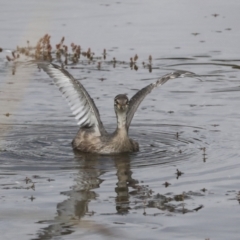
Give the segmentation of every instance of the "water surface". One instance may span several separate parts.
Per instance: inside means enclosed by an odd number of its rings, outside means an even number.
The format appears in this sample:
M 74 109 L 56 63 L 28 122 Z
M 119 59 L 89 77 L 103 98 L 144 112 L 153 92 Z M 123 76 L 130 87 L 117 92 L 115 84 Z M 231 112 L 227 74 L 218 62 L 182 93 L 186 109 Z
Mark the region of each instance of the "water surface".
M 215 239 L 239 239 L 239 195 L 240 169 L 239 104 L 240 76 L 239 71 L 240 53 L 238 48 L 239 36 L 239 1 L 210 1 L 193 2 L 188 0 L 180 1 L 136 1 L 120 2 L 58 1 L 58 4 L 48 1 L 34 2 L 25 0 L 20 3 L 4 1 L 1 10 L 0 24 L 2 31 L 0 45 L 4 50 L 0 55 L 0 207 L 0 231 L 4 239 L 108 239 Z M 127 93 L 130 98 L 138 90 L 156 80 L 161 76 L 174 70 L 185 70 L 207 76 L 200 79 L 176 79 L 155 90 L 143 101 L 134 117 L 130 130 L 131 137 L 139 141 L 140 153 L 102 156 L 72 152 L 71 141 L 79 129 L 66 103 L 47 75 L 34 69 L 24 68 L 12 76 L 10 67 L 5 58 L 7 49 L 14 50 L 16 45 L 24 45 L 26 40 L 35 41 L 47 32 L 52 36 L 52 42 L 58 42 L 64 35 L 68 44 L 73 42 L 80 44 L 83 49 L 90 48 L 99 57 L 106 48 L 107 57 L 98 71 L 97 63 L 79 62 L 74 69 L 68 67 L 69 72 L 82 82 L 93 98 L 100 111 L 102 120 L 109 131 L 114 131 L 116 121 L 113 108 L 113 98 L 120 93 Z M 139 57 L 136 70 L 130 68 L 129 61 L 137 53 Z M 149 55 L 152 55 L 152 71 L 147 67 Z M 118 60 L 115 66 L 110 62 L 114 57 Z

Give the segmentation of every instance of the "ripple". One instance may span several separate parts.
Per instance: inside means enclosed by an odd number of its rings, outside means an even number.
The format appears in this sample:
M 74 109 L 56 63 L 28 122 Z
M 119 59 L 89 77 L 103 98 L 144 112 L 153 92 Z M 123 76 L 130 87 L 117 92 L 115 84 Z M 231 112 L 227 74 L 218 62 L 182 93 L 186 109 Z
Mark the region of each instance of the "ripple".
M 3 146 L 4 150 L 1 154 L 1 158 L 0 162 L 3 162 L 5 169 L 17 170 L 22 169 L 30 172 L 33 168 L 36 170 L 53 170 L 58 169 L 63 167 L 71 161 L 73 162 L 73 153 L 71 147 L 71 140 L 68 132 L 74 130 L 71 128 L 66 130 L 61 127 L 57 126 L 41 125 L 16 125 L 12 130 L 3 140 Z
M 18 165 L 24 165 L 30 170 L 32 166 L 39 169 L 52 169 L 66 167 L 66 162 L 70 161 L 73 163 L 75 158 L 75 164 L 68 165 L 68 168 L 75 168 L 77 163 L 81 167 L 98 168 L 104 170 L 115 168 L 116 161 L 127 161 L 131 162 L 131 167 L 135 168 L 144 167 L 150 167 L 154 165 L 174 164 L 191 160 L 192 161 L 200 156 L 200 149 L 207 145 L 205 130 L 198 127 L 178 125 L 158 124 L 147 125 L 145 124 L 139 124 L 131 127 L 130 136 L 139 142 L 140 146 L 140 152 L 128 154 L 108 155 L 101 156 L 96 154 L 85 154 L 77 152 L 74 154 L 71 148 L 71 141 L 78 127 L 64 127 L 64 129 L 58 126 L 38 125 L 19 126 L 14 128 L 14 132 L 10 133 L 5 139 L 5 151 L 1 154 L 4 160 L 4 155 L 8 160 L 8 165 L 14 166 L 17 158 L 18 160 Z
M 200 149 L 207 144 L 204 138 L 204 135 L 194 132 L 195 129 L 201 130 L 201 132 L 206 131 L 197 127 L 179 125 L 157 124 L 150 126 L 136 126 L 137 129 L 142 128 L 145 130 L 144 134 L 136 135 L 136 139 L 138 139 L 140 146 L 140 152 L 136 154 L 133 162 L 133 167 L 144 167 L 156 165 L 170 164 L 174 164 L 178 162 L 187 161 L 194 158 L 199 156 Z

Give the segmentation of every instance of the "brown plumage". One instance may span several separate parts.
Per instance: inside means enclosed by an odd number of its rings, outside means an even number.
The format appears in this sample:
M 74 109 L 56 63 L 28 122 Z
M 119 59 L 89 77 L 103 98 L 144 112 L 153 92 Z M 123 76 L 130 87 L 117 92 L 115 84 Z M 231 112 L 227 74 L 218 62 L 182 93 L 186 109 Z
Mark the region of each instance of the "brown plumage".
M 81 83 L 76 80 L 64 69 L 54 64 L 47 62 L 41 62 L 43 63 L 38 63 L 39 67 L 43 69 L 53 80 L 53 81 L 68 102 L 73 113 L 78 121 L 80 128 L 76 136 L 72 141 L 72 145 L 74 149 L 84 152 L 103 154 L 112 154 L 126 152 L 134 152 L 139 151 L 139 146 L 137 142 L 128 137 L 128 131 L 133 117 L 138 107 L 145 97 L 155 88 L 171 79 L 182 77 L 193 77 L 197 76 L 193 72 L 177 71 L 165 75 L 154 83 L 150 84 L 136 93 L 129 101 L 128 97 L 126 95 L 122 94 L 117 95 L 114 100 L 114 107 L 117 119 L 117 128 L 113 133 L 109 134 L 105 129 L 101 121 L 99 112 L 93 100 Z

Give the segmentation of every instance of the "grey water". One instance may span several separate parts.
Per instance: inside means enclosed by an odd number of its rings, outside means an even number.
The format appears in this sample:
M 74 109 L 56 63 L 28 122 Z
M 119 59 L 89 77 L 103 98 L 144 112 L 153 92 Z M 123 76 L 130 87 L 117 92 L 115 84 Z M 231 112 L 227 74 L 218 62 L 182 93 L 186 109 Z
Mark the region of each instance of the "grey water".
M 238 46 L 240 37 L 239 12 L 240 2 L 218 0 L 206 1 L 174 0 L 128 1 L 32 1 L 28 0 L 16 1 L 1 1 L 0 18 L 0 46 L 3 50 L 0 54 L 0 227 L 1 239 L 180 239 L 233 239 L 239 239 L 240 183 L 240 126 L 239 119 L 240 95 L 240 51 Z M 29 68 L 21 68 L 12 76 L 10 64 L 6 61 L 7 50 L 14 50 L 17 46 L 25 46 L 28 39 L 33 44 L 47 32 L 51 35 L 52 42 L 57 44 L 63 35 L 67 44 L 76 43 L 86 50 L 90 47 L 96 56 L 101 56 L 104 48 L 107 53 L 106 60 L 99 58 L 101 69 L 95 63 L 80 61 L 74 68 L 68 67 L 68 71 L 86 87 L 99 109 L 103 123 L 109 131 L 113 131 L 116 123 L 112 99 L 119 93 L 126 93 L 130 97 L 143 87 L 155 81 L 163 75 L 174 70 L 187 70 L 203 76 L 198 79 L 191 78 L 175 79 L 154 90 L 142 103 L 134 117 L 129 135 L 140 143 L 139 153 L 102 156 L 72 152 L 71 141 L 79 129 L 66 102 L 46 74 Z M 135 69 L 131 69 L 129 62 L 136 53 L 139 57 Z M 152 55 L 152 70 L 148 68 L 149 56 Z M 110 63 L 113 58 L 117 60 L 116 64 Z

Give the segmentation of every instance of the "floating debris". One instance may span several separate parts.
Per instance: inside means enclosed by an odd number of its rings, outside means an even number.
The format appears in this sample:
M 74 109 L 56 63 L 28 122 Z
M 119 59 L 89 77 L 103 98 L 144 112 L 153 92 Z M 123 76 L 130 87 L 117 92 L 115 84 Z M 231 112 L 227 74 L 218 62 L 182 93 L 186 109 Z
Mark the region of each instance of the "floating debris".
M 56 181 L 54 179 L 48 178 L 47 181 L 51 182 L 52 181 Z
M 200 206 L 194 209 L 193 210 L 193 211 L 197 211 L 203 208 L 203 205 L 200 205 Z
M 165 182 L 163 185 L 167 188 L 170 184 L 171 186 L 171 183 Z
M 149 55 L 149 62 L 151 65 L 152 61 L 152 57 L 153 56 Z
M 33 182 L 32 181 L 30 178 L 26 177 L 25 180 L 26 184 Z
M 206 147 L 201 148 L 199 149 L 203 151 L 203 162 L 206 162 L 207 158 L 205 157 L 207 156 L 206 151 Z
M 152 65 L 150 64 L 149 63 L 148 67 L 150 74 L 152 71 Z
M 179 133 L 177 131 L 176 136 L 177 140 L 179 137 Z
M 181 194 L 175 195 L 174 198 L 175 201 L 184 201 L 185 197 L 185 193 L 184 192 Z
M 106 58 L 106 49 L 104 49 L 103 52 L 103 57 L 105 61 Z
M 177 169 L 176 171 L 178 172 L 174 173 L 177 175 L 177 179 L 180 178 L 178 177 L 182 175 L 185 174 Z
M 138 67 L 135 63 L 134 66 L 134 70 L 136 70 L 137 72 L 138 68 Z
M 239 191 L 236 197 L 236 198 L 240 205 L 240 191 Z
M 101 62 L 98 62 L 98 66 L 97 67 L 99 71 L 101 67 Z
M 35 192 L 35 185 L 34 182 L 30 188 L 34 190 Z
M 116 59 L 117 58 L 113 57 L 113 66 L 115 69 L 116 65 Z
M 138 57 L 137 53 L 134 57 L 134 61 L 135 63 L 138 59 Z
M 33 197 L 32 195 L 29 199 L 32 201 L 37 198 Z

